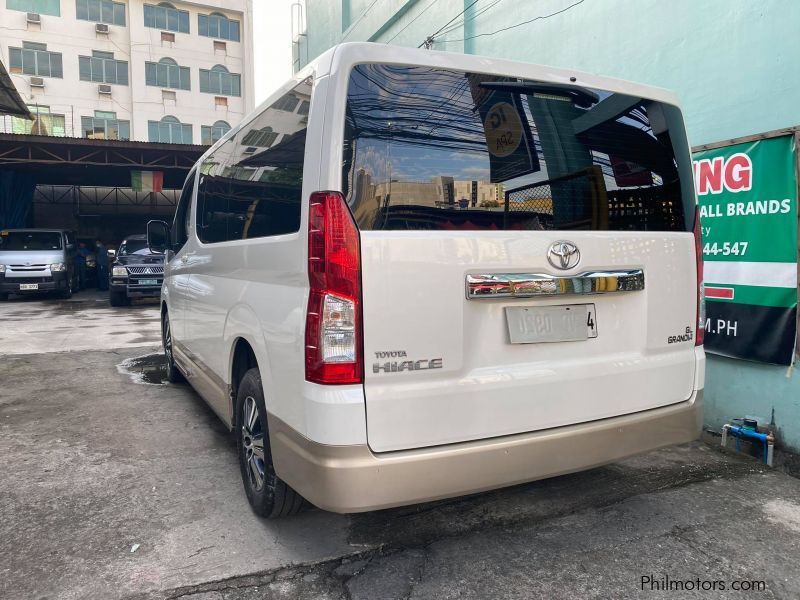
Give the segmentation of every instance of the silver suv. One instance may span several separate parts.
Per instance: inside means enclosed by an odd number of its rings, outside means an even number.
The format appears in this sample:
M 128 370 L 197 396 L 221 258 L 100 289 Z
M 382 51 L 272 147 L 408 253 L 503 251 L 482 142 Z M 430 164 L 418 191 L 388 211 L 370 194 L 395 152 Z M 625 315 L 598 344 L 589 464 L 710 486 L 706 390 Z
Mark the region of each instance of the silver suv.
M 63 298 L 71 297 L 76 281 L 76 274 L 74 261 L 76 252 L 74 232 L 65 230 L 43 229 L 9 229 L 0 231 L 0 300 L 6 300 L 10 294 L 21 294 L 43 292 L 56 292 Z

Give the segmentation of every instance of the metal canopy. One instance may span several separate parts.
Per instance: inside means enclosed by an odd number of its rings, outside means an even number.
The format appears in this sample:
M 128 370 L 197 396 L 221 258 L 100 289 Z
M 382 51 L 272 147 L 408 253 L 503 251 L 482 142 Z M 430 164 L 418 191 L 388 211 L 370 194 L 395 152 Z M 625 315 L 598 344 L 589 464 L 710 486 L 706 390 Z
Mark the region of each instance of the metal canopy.
M 208 146 L 124 141 L 9 134 L 0 134 L 0 169 L 31 172 L 39 184 L 120 187 L 130 187 L 132 170 L 151 170 L 164 172 L 164 189 L 179 189 L 192 166 L 206 150 Z
M 33 119 L 25 103 L 16 89 L 3 63 L 0 60 L 0 115 L 4 114 L 23 117 L 29 119 Z

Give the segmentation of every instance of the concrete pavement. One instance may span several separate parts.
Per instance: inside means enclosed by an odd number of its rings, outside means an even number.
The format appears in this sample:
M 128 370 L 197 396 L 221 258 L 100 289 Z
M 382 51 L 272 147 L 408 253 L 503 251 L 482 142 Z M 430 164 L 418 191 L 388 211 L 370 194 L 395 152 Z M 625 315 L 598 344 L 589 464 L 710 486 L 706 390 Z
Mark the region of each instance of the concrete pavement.
M 85 302 L 78 308 L 38 305 L 47 301 L 27 301 L 31 329 L 46 327 L 34 311 L 79 330 L 86 311 L 97 319 L 96 349 L 55 352 L 43 334 L 28 353 L 22 353 L 8 336 L 0 341 L 0 599 L 187 598 L 194 600 L 437 598 L 799 598 L 800 481 L 748 459 L 722 454 L 699 443 L 660 451 L 591 471 L 464 498 L 345 517 L 311 509 L 284 521 L 263 521 L 251 513 L 241 487 L 232 440 L 213 413 L 187 386 L 161 385 L 156 306 L 119 314 Z M 642 577 L 684 585 L 677 591 L 642 590 Z M 686 590 L 689 582 L 725 584 L 726 590 Z M 763 589 L 730 592 L 731 584 L 763 581 Z M 0 317 L 19 315 L 16 303 L 0 304 Z

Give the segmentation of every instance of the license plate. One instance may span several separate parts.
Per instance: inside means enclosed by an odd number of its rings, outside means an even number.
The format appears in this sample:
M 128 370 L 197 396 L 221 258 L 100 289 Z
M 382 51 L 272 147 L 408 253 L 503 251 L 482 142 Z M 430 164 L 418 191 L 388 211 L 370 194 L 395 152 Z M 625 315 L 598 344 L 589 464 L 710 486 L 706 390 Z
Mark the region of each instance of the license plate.
M 581 341 L 597 337 L 597 326 L 594 304 L 574 304 L 566 305 L 531 307 L 506 307 L 505 310 L 510 342 L 514 344 L 574 341 Z
M 158 285 L 158 282 L 159 283 L 157 279 L 141 279 L 137 282 L 141 285 L 145 285 L 145 286 L 149 285 L 151 286 Z
M 38 290 L 38 284 L 19 284 L 19 288 L 21 291 L 24 290 Z

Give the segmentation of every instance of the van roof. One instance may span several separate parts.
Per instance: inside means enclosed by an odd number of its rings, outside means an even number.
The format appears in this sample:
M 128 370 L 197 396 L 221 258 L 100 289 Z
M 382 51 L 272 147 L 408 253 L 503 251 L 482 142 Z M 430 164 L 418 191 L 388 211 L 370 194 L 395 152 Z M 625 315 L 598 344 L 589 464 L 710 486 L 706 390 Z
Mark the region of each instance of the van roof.
M 590 87 L 659 101 L 680 106 L 677 96 L 669 90 L 616 78 L 603 76 L 572 69 L 560 68 L 537 64 L 491 57 L 451 52 L 446 52 L 366 42 L 347 42 L 333 47 L 308 64 L 317 74 L 322 75 L 342 69 L 349 71 L 354 65 L 361 63 L 373 63 L 427 66 L 481 73 L 501 75 Z M 297 74 L 308 75 L 304 69 Z

